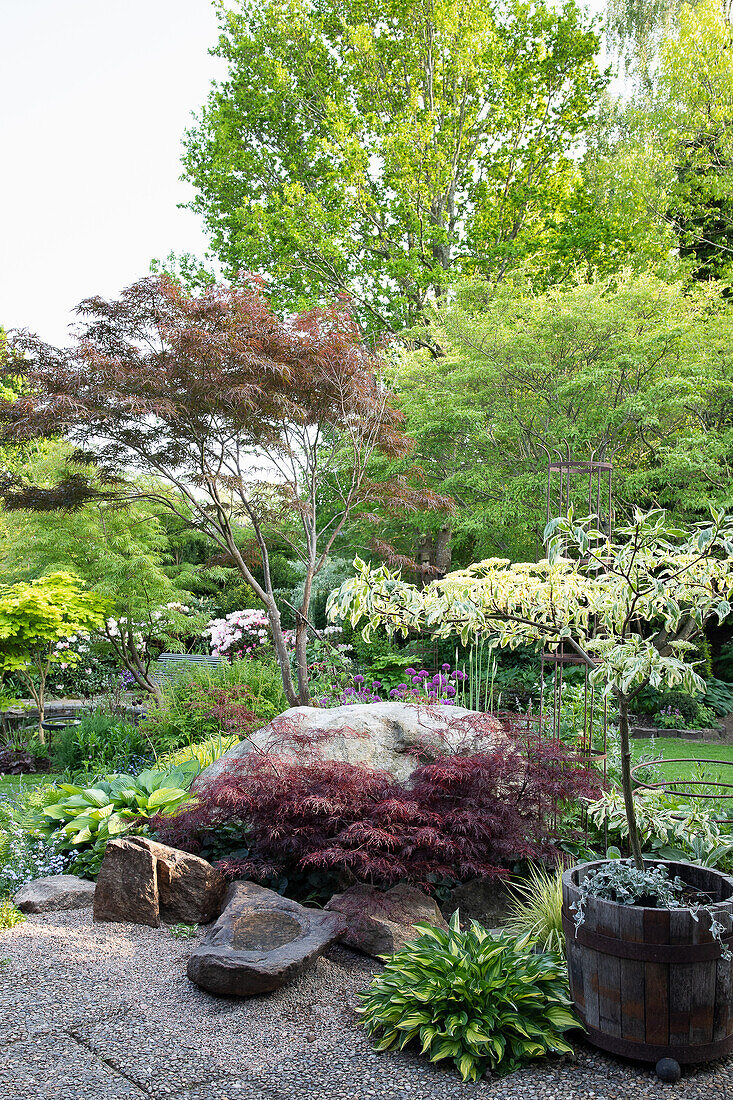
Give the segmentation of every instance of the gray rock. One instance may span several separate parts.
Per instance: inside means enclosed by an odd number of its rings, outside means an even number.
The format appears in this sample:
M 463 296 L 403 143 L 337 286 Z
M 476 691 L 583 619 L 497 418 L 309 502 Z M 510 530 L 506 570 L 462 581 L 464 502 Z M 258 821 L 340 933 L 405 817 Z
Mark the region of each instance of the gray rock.
M 24 912 L 37 913 L 92 907 L 95 894 L 95 883 L 73 875 L 54 875 L 40 878 L 25 884 L 17 893 L 14 900 L 17 908 Z
M 325 907 L 327 911 L 340 913 L 346 919 L 346 929 L 341 942 L 366 954 L 377 957 L 395 952 L 421 934 L 412 927 L 419 921 L 425 921 L 436 927 L 447 929 L 447 924 L 436 903 L 419 889 L 403 884 L 397 885 L 385 893 L 365 884 L 356 884 L 344 892 L 333 896 Z
M 307 908 L 270 890 L 250 882 L 238 882 L 229 887 L 222 914 L 189 959 L 187 974 L 192 982 L 208 992 L 221 995 L 251 996 L 279 989 L 320 956 L 344 932 L 345 924 L 341 915 Z
M 506 923 L 508 910 L 512 897 L 505 879 L 499 876 L 487 878 L 475 878 L 454 888 L 451 892 L 449 898 L 442 907 L 444 914 L 449 918 L 458 908 L 462 921 L 475 921 L 487 928 L 495 928 Z
M 95 921 L 127 922 L 160 927 L 159 897 L 155 858 L 151 851 L 134 843 L 132 838 L 109 840 L 97 880 L 93 916 Z
M 288 759 L 334 759 L 353 764 L 365 764 L 388 772 L 399 781 L 407 780 L 418 764 L 416 748 L 432 747 L 436 752 L 442 747 L 477 746 L 475 723 L 481 723 L 480 747 L 504 744 L 507 740 L 499 722 L 487 715 L 479 715 L 460 707 L 438 704 L 429 706 L 394 702 L 350 705 L 326 709 L 310 707 L 291 708 L 231 748 L 198 777 L 192 790 L 200 794 L 210 783 L 228 770 L 236 770 L 254 748 L 257 752 L 275 752 Z
M 221 911 L 227 887 L 225 877 L 205 860 L 197 856 L 150 840 L 144 837 L 131 837 L 129 842 L 150 852 L 154 858 L 157 878 L 160 920 L 167 923 L 206 924 L 216 918 Z

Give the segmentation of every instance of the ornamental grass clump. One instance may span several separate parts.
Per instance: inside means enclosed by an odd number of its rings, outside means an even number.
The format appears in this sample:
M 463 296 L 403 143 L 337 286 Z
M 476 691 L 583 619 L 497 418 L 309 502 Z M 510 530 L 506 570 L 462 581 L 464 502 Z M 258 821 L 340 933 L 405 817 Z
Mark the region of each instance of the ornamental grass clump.
M 505 934 L 495 937 L 474 921 L 466 932 L 461 930 L 457 911 L 447 932 L 421 922 L 415 926 L 421 933 L 420 937 L 387 959 L 384 971 L 360 997 L 363 1003 L 358 1012 L 378 1051 L 420 1042 L 421 1050 L 433 1062 L 451 1058 L 464 1080 L 475 1081 L 488 1071 L 506 1074 L 520 1067 L 525 1061 L 551 1053 L 570 1054 L 574 1051 L 564 1036 L 567 1030 L 580 1026 L 571 1009 L 562 957 L 553 952 L 536 952 L 526 939 L 515 940 Z
M 510 904 L 506 932 L 519 937 L 527 936 L 536 947 L 543 951 L 551 950 L 565 955 L 565 939 L 562 924 L 562 867 L 549 871 L 541 865 L 531 865 L 527 877 L 524 881 L 510 884 L 514 896 Z

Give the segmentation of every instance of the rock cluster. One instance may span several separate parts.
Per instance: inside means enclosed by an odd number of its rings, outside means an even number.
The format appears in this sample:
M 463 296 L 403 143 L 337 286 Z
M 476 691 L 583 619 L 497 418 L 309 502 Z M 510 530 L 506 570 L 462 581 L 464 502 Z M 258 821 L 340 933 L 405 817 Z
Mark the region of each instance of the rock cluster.
M 224 876 L 203 859 L 141 837 L 129 837 L 108 842 L 98 879 L 94 900 L 94 920 L 99 921 L 130 922 L 157 927 L 163 922 L 174 923 L 204 924 L 214 919 L 220 913 L 226 889 Z

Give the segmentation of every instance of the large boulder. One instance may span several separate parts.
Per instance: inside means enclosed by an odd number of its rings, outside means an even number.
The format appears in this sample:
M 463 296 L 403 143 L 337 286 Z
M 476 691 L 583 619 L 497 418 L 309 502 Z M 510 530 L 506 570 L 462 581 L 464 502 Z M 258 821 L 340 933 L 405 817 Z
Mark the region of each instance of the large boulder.
M 27 883 L 15 894 L 14 902 L 19 910 L 29 913 L 38 913 L 91 907 L 95 896 L 95 883 L 73 875 L 54 875 L 37 879 Z
M 190 980 L 204 990 L 219 995 L 250 996 L 276 990 L 295 977 L 325 951 L 344 931 L 345 924 L 341 915 L 307 908 L 270 890 L 250 882 L 238 882 L 230 885 L 222 914 L 189 959 L 187 971 Z
M 383 893 L 367 884 L 356 884 L 344 892 L 333 896 L 325 907 L 327 911 L 341 913 L 347 924 L 341 943 L 374 957 L 395 953 L 420 934 L 413 926 L 420 920 L 446 930 L 448 926 L 436 903 L 417 888 L 402 883 Z
M 456 749 L 464 745 L 475 748 L 478 740 L 482 748 L 505 743 L 506 737 L 499 722 L 491 717 L 446 704 L 420 705 L 395 702 L 349 705 L 332 708 L 293 707 L 234 746 L 200 774 L 193 787 L 194 793 L 200 793 L 213 781 L 229 770 L 236 770 L 251 752 L 274 752 L 286 758 L 307 760 L 313 758 L 338 760 L 354 764 L 365 764 L 388 772 L 399 781 L 406 780 L 419 763 L 418 753 L 422 750 Z
M 205 860 L 195 855 L 155 842 L 143 837 L 134 837 L 130 842 L 149 851 L 155 859 L 158 888 L 160 919 L 166 923 L 206 924 L 215 919 L 221 912 L 227 887 L 225 877 Z
M 94 904 L 94 919 L 100 921 L 131 922 L 157 927 L 162 923 L 208 923 L 220 913 L 226 890 L 226 882 L 222 875 L 203 859 L 142 837 L 129 837 L 108 842 L 98 878 Z
M 487 928 L 494 928 L 506 924 L 508 911 L 514 896 L 506 878 L 499 875 L 488 878 L 474 878 L 453 888 L 442 907 L 444 913 L 448 918 L 458 909 L 462 921 L 475 921 Z

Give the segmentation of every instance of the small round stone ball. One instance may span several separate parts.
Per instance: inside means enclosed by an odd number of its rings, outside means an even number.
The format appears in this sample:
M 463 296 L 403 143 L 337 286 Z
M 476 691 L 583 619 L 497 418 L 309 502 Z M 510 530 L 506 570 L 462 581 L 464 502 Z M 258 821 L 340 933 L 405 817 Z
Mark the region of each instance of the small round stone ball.
M 678 1062 L 670 1058 L 662 1058 L 657 1063 L 655 1068 L 657 1077 L 662 1081 L 668 1083 L 674 1083 L 680 1080 L 681 1076 L 681 1068 Z

